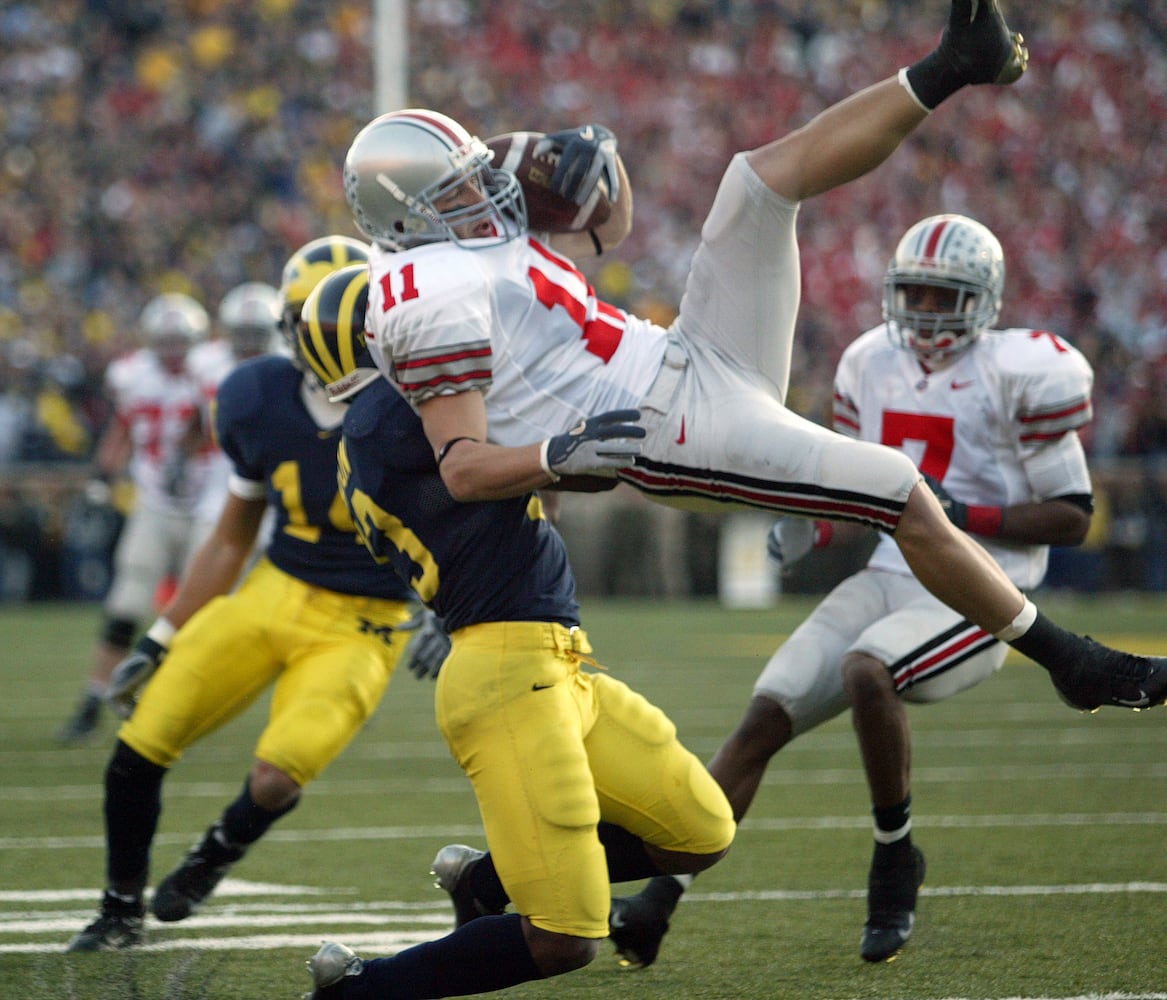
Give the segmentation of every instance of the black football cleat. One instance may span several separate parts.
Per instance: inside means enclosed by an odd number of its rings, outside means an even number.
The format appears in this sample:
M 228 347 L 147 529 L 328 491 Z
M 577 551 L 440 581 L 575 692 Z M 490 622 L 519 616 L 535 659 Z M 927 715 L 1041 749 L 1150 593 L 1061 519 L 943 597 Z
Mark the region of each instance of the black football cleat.
M 949 21 L 941 37 L 939 51 L 964 81 L 970 84 L 1012 84 L 1024 74 L 1028 64 L 1029 54 L 1021 35 L 1008 27 L 1001 13 L 998 0 L 953 0 Z
M 68 745 L 87 742 L 96 735 L 100 722 L 102 699 L 96 695 L 87 693 L 80 700 L 73 714 L 56 732 L 55 739 L 59 744 Z
M 183 920 L 192 915 L 214 890 L 236 861 L 244 855 L 244 849 L 227 847 L 215 836 L 220 824 L 215 823 L 188 853 L 178 867 L 157 886 L 151 902 L 151 912 L 161 921 L 170 922 Z
M 1071 664 L 1050 669 L 1051 679 L 1061 699 L 1067 704 L 1082 711 L 1093 712 L 1104 706 L 1141 710 L 1167 703 L 1167 658 L 1139 656 L 1108 648 L 1085 636 L 1087 645 L 1083 656 Z
M 615 948 L 619 964 L 625 968 L 644 968 L 653 964 L 657 958 L 663 939 L 669 928 L 669 920 L 637 897 L 616 897 L 611 900 L 609 923 L 609 936 Z
M 460 844 L 453 844 L 440 849 L 431 866 L 431 873 L 435 878 L 435 887 L 444 890 L 450 895 L 455 913 L 455 928 L 460 927 L 472 920 L 482 916 L 502 914 L 506 909 L 491 909 L 476 899 L 471 882 L 471 874 L 476 864 L 485 856 L 485 852 Z
M 918 890 L 925 877 L 925 859 L 919 848 L 913 845 L 905 864 L 877 866 L 874 860 L 869 873 L 868 890 L 868 916 L 861 939 L 860 952 L 863 959 L 869 962 L 891 961 L 902 951 L 913 930 Z
M 142 939 L 144 907 L 139 898 L 122 899 L 106 891 L 101 902 L 98 917 L 75 936 L 66 948 L 66 952 L 93 952 L 123 950 L 140 944 Z

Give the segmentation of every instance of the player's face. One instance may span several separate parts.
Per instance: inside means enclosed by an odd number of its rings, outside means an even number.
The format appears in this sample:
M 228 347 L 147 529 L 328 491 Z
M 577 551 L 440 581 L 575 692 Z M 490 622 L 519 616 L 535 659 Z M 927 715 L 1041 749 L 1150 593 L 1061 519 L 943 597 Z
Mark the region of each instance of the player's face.
M 956 311 L 959 294 L 958 289 L 942 288 L 925 284 L 907 284 L 902 287 L 905 306 L 909 311 L 948 315 Z
M 451 191 L 434 201 L 434 207 L 443 214 L 450 212 L 475 208 L 484 204 L 487 200 L 480 186 L 478 176 L 471 176 Z M 469 239 L 496 236 L 496 226 L 489 216 L 475 221 L 452 227 L 459 239 Z

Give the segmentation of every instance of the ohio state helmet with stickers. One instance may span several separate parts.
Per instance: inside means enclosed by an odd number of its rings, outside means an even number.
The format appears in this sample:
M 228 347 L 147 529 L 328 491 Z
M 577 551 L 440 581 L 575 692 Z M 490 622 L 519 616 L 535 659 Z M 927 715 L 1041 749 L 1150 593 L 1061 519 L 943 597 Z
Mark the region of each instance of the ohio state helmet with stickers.
M 527 229 L 526 207 L 520 185 L 512 171 L 492 168 L 492 150 L 451 118 L 429 110 L 411 109 L 384 114 L 366 125 L 354 139 L 346 155 L 343 173 L 345 193 L 358 227 L 379 245 L 395 251 L 433 242 L 462 242 L 454 228 L 489 219 L 495 223 L 495 238 L 477 239 L 470 245 L 480 247 L 508 241 Z M 472 185 L 482 197 L 471 204 L 439 211 L 437 204 L 466 184 Z
M 365 316 L 368 299 L 369 271 L 365 265 L 352 265 L 331 273 L 315 287 L 304 304 L 301 317 L 297 325 L 297 355 L 301 366 L 335 402 L 344 400 L 380 376 L 368 349 L 365 336 Z
M 261 282 L 245 282 L 228 291 L 220 303 L 218 311 L 218 321 L 229 341 L 237 358 L 249 358 L 267 353 L 271 348 L 278 329 L 280 296 L 276 288 Z
M 900 240 L 884 278 L 883 314 L 893 341 L 914 352 L 923 364 L 933 368 L 950 363 L 996 322 L 1001 307 L 1005 275 L 1004 255 L 999 241 L 987 227 L 970 218 L 952 213 L 925 218 L 912 226 Z M 910 289 L 935 288 L 948 293 L 943 311 L 913 307 L 919 301 Z
M 139 325 L 147 346 L 151 349 L 165 367 L 173 371 L 180 370 L 190 348 L 208 337 L 210 326 L 209 316 L 203 306 L 190 296 L 182 293 L 165 293 L 154 298 L 147 303 L 139 317 Z
M 304 303 L 312 291 L 323 278 L 337 270 L 355 263 L 368 263 L 369 246 L 353 238 L 339 235 L 330 235 L 310 241 L 295 251 L 284 265 L 279 292 L 280 302 L 280 329 L 294 358 L 296 354 L 296 327 L 299 321 Z

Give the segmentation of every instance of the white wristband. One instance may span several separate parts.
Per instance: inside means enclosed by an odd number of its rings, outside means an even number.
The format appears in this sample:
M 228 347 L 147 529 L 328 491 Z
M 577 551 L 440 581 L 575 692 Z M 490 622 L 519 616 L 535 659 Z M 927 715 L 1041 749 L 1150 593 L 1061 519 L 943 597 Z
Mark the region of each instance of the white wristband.
M 912 87 L 908 77 L 908 67 L 902 67 L 898 72 L 897 78 L 899 83 L 918 106 L 922 110 L 926 113 L 930 114 L 932 109 L 929 109 L 919 98 Z
M 168 648 L 177 631 L 174 625 L 169 622 L 165 617 L 159 617 L 152 625 L 146 633 L 146 637 L 156 642 L 161 646 Z
M 548 450 L 551 438 L 543 440 L 540 449 L 540 463 L 543 470 L 551 479 L 553 483 L 559 482 L 561 477 L 552 470 L 548 461 Z

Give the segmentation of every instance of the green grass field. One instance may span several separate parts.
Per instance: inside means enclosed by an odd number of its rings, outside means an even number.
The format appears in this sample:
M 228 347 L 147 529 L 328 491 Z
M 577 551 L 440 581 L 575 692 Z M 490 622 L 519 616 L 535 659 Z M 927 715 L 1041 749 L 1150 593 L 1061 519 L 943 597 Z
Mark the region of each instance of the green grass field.
M 912 944 L 894 963 L 870 967 L 857 956 L 871 835 L 867 797 L 848 718 L 839 718 L 780 753 L 728 859 L 699 879 L 681 905 L 657 965 L 635 973 L 619 969 L 608 946 L 593 965 L 573 975 L 508 991 L 515 998 L 637 997 L 641 1000 L 847 998 L 1167 998 L 1167 977 L 1160 954 L 1167 896 L 1167 712 L 1077 714 L 1059 703 L 1043 670 L 1012 656 L 1000 676 L 946 703 L 911 710 L 915 734 L 914 828 L 930 866 Z M 427 868 L 437 848 L 454 840 L 482 845 L 475 803 L 432 723 L 432 685 L 399 675 L 371 724 L 194 919 L 175 925 L 147 924 L 148 946 L 132 952 L 65 956 L 64 945 L 92 917 L 103 880 L 102 775 L 114 733 L 108 717 L 100 739 L 85 748 L 59 748 L 51 736 L 76 699 L 100 619 L 95 606 L 0 607 L 0 996 L 14 1000 L 293 999 L 310 987 L 303 960 L 327 937 L 377 956 L 446 932 L 451 918 L 444 894 L 432 887 Z M 810 605 L 789 597 L 773 612 L 726 612 L 711 603 L 585 601 L 585 622 L 601 662 L 666 709 L 688 745 L 706 760 L 736 722 L 765 658 Z M 161 878 L 239 789 L 267 706 L 261 704 L 189 753 L 169 777 L 153 872 Z M 1161 598 L 1049 599 L 1041 601 L 1059 621 L 1119 645 L 1148 652 L 1167 648 L 1167 603 Z

